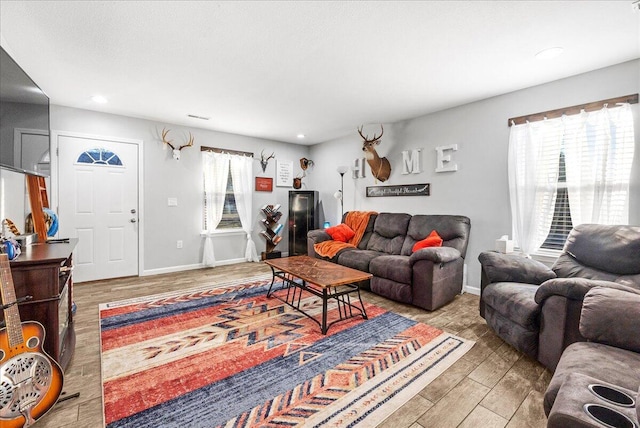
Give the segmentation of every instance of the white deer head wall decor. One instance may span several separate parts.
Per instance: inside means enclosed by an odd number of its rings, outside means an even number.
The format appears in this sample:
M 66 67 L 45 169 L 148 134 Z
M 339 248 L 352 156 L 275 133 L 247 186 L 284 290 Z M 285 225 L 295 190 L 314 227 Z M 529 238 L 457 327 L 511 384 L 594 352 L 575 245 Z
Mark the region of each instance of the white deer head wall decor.
M 183 148 L 193 146 L 194 138 L 189 131 L 189 139 L 186 144 L 181 145 L 177 148 L 172 144 L 173 140 L 167 140 L 167 136 L 170 131 L 170 129 L 163 128 L 162 135 L 162 139 L 163 143 L 168 145 L 172 150 L 172 154 L 174 159 L 178 161 L 180 160 L 180 153 Z
M 265 172 L 268 165 L 268 161 L 273 158 L 274 158 L 275 154 L 276 153 L 272 152 L 271 156 L 265 157 L 264 150 L 262 150 L 260 155 L 261 157 L 260 161 L 263 173 Z
M 376 146 L 380 144 L 380 138 L 382 137 L 384 130 L 381 124 L 381 133 L 379 136 L 375 134 L 370 140 L 367 135 L 362 134 L 363 126 L 358 128 L 358 133 L 364 140 L 362 148 L 363 152 L 371 170 L 372 175 L 378 180 L 382 182 L 386 181 L 390 177 L 391 167 L 387 157 L 380 157 L 377 153 L 375 145 Z

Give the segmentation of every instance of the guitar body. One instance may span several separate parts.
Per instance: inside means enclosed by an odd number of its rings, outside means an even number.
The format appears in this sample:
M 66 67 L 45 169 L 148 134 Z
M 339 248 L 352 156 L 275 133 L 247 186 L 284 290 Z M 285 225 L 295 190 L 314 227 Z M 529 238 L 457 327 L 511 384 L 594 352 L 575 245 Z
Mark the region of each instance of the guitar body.
M 0 426 L 9 428 L 29 427 L 54 406 L 62 390 L 63 382 L 63 373 L 58 363 L 42 350 L 45 336 L 44 328 L 40 323 L 32 321 L 21 323 L 20 327 L 25 340 L 15 346 L 11 347 L 7 328 L 0 330 Z

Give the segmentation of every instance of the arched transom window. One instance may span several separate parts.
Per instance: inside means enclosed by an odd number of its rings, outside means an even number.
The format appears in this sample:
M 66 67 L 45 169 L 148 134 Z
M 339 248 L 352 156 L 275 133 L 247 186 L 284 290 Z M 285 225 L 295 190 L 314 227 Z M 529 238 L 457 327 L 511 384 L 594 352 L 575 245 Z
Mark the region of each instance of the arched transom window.
M 99 148 L 94 148 L 81 153 L 76 162 L 79 164 L 105 165 L 112 166 L 123 166 L 122 162 L 118 155 L 107 149 Z

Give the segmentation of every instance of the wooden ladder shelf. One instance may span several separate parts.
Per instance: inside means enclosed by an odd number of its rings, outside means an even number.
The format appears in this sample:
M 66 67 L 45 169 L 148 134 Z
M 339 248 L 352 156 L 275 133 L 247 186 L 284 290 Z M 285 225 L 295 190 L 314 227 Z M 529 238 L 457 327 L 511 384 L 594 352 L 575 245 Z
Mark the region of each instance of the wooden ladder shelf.
M 45 242 L 47 239 L 47 229 L 45 221 L 43 208 L 49 208 L 49 203 L 47 194 L 45 178 L 40 176 L 31 175 L 27 175 L 27 183 L 33 222 L 34 226 L 34 231 L 37 233 L 39 242 Z

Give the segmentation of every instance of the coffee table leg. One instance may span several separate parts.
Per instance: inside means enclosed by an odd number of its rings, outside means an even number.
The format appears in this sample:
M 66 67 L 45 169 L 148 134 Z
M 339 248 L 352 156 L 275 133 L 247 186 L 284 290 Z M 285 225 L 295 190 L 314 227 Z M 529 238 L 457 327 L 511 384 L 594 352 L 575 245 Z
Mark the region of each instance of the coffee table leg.
M 322 301 L 323 305 L 322 316 L 322 324 L 321 328 L 322 334 L 326 334 L 328 329 L 327 326 L 327 313 L 328 293 L 327 288 L 323 288 L 323 292 Z
M 274 284 L 276 276 L 276 272 L 273 266 L 270 266 L 272 271 L 272 281 L 269 288 L 267 293 L 267 297 L 270 297 L 272 288 Z
M 360 305 L 362 309 L 362 313 L 363 319 L 368 320 L 368 316 L 367 316 L 363 301 L 362 301 L 360 293 L 360 287 L 358 287 L 358 296 L 360 303 Z

